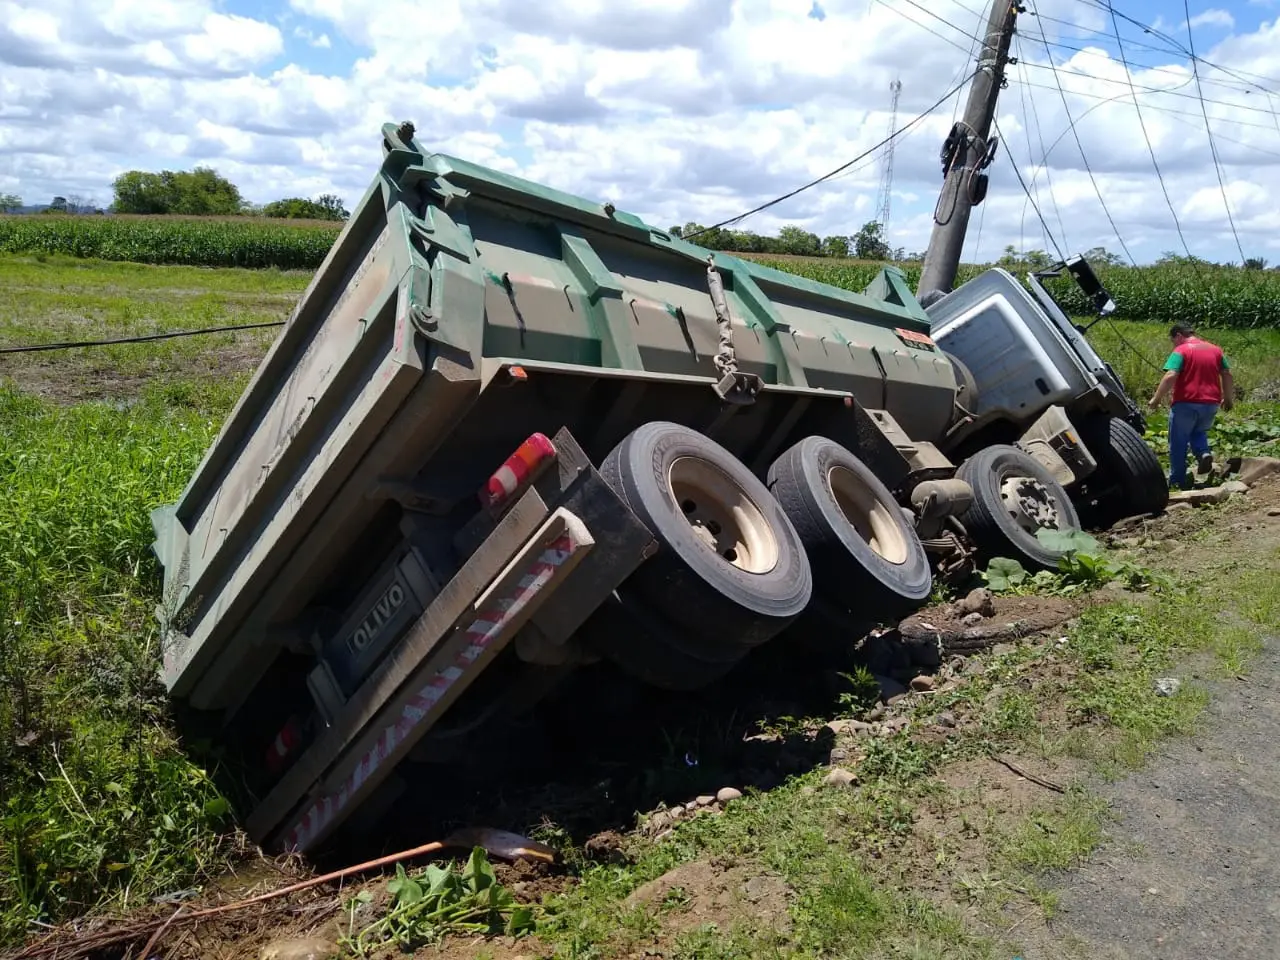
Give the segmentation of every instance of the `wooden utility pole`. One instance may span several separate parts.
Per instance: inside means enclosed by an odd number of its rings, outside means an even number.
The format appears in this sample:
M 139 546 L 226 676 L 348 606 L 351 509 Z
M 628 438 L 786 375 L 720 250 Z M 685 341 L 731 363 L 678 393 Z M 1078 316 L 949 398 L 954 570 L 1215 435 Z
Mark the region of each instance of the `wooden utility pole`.
M 923 298 L 932 291 L 950 292 L 957 272 L 972 207 L 981 202 L 986 190 L 986 176 L 981 171 L 990 163 L 994 148 L 988 149 L 989 136 L 1000 89 L 1005 85 L 1005 68 L 1020 9 L 1017 0 L 993 0 L 983 45 L 977 61 L 977 71 L 972 82 L 963 120 L 954 127 L 944 149 L 944 181 L 939 202 L 935 210 L 934 225 L 916 294 Z

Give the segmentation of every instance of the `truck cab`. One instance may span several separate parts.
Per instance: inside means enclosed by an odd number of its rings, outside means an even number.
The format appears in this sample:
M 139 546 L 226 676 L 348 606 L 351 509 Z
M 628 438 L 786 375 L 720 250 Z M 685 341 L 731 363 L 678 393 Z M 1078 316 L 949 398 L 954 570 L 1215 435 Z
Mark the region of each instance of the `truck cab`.
M 1078 430 L 1079 449 L 1066 459 L 1071 477 L 1061 477 L 1084 515 L 1101 527 L 1124 516 L 1160 512 L 1167 503 L 1168 487 L 1163 469 L 1142 438 L 1146 425 L 1141 409 L 1127 393 L 1114 370 L 1094 350 L 1085 335 L 1091 325 L 1075 325 L 1042 281 L 1069 272 L 1098 313 L 1094 323 L 1116 311 L 1116 304 L 1083 256 L 1074 256 L 1043 271 L 1028 273 L 1025 285 L 1003 268 L 992 267 L 925 307 L 931 321 L 931 336 L 952 359 L 958 371 L 967 418 L 950 436 L 950 450 L 961 452 L 1014 438 L 1029 446 L 1036 442 L 1038 420 L 1061 426 L 1064 418 Z

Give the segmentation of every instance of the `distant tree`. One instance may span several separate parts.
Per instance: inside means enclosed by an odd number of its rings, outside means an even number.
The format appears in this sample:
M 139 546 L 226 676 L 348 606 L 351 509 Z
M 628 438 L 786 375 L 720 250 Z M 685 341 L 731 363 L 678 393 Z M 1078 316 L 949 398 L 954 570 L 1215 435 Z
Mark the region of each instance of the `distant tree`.
M 1039 249 L 1022 252 L 1017 251 L 1013 245 L 1007 245 L 1003 255 L 997 263 L 997 265 L 1009 270 L 1023 269 L 1038 270 L 1046 268 L 1052 264 L 1054 260 L 1044 251 Z
M 779 233 L 778 240 L 781 253 L 800 256 L 820 256 L 822 252 L 821 240 L 817 235 L 794 225 L 783 226 Z
M 62 213 L 67 212 L 67 201 L 65 197 L 59 196 L 55 196 L 47 208 L 45 212 Z
M 846 236 L 834 235 L 823 239 L 821 243 L 821 255 L 825 257 L 840 258 L 847 258 L 850 254 L 850 238 Z
M 23 206 L 23 202 L 20 196 L 13 194 L 0 194 L 0 213 L 8 214 L 18 212 Z
M 262 207 L 261 214 L 266 217 L 277 218 L 326 220 L 342 221 L 348 218 L 349 214 L 338 197 L 326 194 L 314 200 L 302 198 L 287 198 L 268 203 Z
M 859 259 L 876 260 L 885 260 L 889 259 L 891 251 L 882 234 L 882 224 L 877 221 L 871 221 L 864 224 L 854 237 L 854 246 L 855 254 Z
M 1103 247 L 1099 246 L 1090 249 L 1084 254 L 1085 258 L 1092 264 L 1100 264 L 1110 266 L 1123 266 L 1127 264 L 1124 258 L 1114 253 L 1108 251 Z
M 238 188 L 211 168 L 197 167 L 191 171 L 165 171 L 155 173 L 133 170 L 119 175 L 113 183 L 114 199 L 112 210 L 117 213 L 148 214 L 229 215 L 241 213 L 244 205 Z
M 1263 270 L 1267 269 L 1267 259 L 1262 257 L 1251 257 L 1244 260 L 1244 269 L 1249 270 Z
M 101 211 L 98 206 L 91 198 L 87 198 L 77 195 L 70 195 L 66 198 L 65 207 L 66 213 L 77 214 L 89 214 Z

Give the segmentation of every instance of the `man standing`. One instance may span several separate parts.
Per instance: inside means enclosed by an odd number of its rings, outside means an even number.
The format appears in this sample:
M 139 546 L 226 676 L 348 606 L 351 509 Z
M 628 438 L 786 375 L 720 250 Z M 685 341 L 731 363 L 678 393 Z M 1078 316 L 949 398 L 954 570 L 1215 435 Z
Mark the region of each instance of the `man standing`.
M 1219 347 L 1196 336 L 1193 328 L 1186 324 L 1175 324 L 1170 331 L 1173 350 L 1164 367 L 1165 373 L 1148 405 L 1153 410 L 1172 391 L 1168 432 L 1170 462 L 1170 486 L 1182 488 L 1187 487 L 1186 456 L 1188 444 L 1197 459 L 1200 473 L 1209 473 L 1213 464 L 1207 433 L 1220 407 L 1229 411 L 1234 403 L 1234 385 L 1229 363 Z

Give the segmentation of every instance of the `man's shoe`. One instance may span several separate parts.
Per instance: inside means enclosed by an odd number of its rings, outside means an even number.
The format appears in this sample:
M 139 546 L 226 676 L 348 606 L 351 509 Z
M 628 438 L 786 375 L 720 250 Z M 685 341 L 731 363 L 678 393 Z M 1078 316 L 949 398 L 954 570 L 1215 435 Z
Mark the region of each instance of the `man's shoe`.
M 1212 452 L 1199 456 L 1198 459 L 1198 472 L 1203 475 L 1207 476 L 1212 473 L 1214 464 Z

